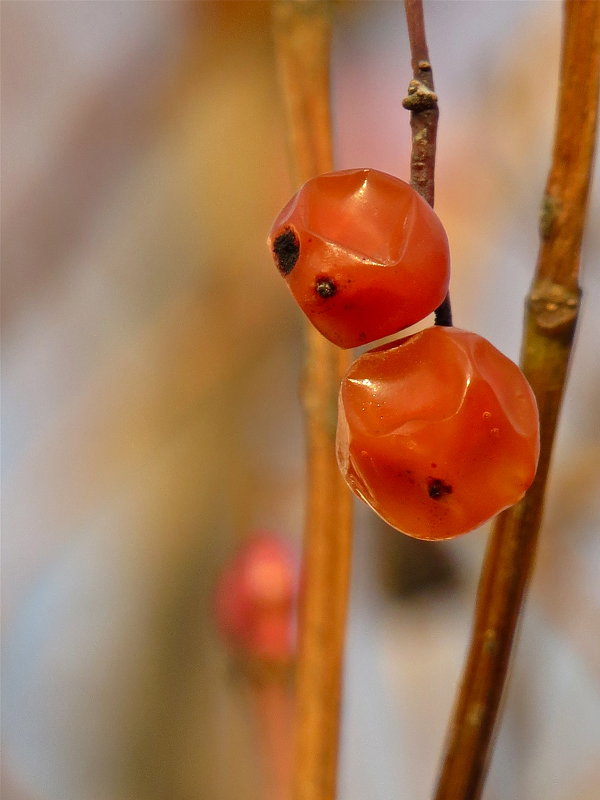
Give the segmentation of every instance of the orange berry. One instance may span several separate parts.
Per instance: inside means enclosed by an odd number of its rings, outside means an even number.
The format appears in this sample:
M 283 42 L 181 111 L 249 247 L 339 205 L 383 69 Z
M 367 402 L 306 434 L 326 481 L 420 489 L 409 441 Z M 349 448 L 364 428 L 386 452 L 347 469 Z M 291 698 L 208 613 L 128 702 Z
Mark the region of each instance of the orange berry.
M 449 280 L 449 254 L 447 238 L 442 224 L 432 209 L 411 186 L 397 178 L 372 169 L 353 169 L 321 175 L 306 182 L 284 208 L 273 224 L 268 241 L 276 264 L 301 308 L 316 328 L 328 339 L 342 348 L 355 347 L 397 332 L 424 318 L 440 305 L 447 293 Z
M 341 383 L 337 440 L 338 464 L 349 486 L 390 525 L 411 536 L 423 539 L 447 539 L 471 530 L 521 498 L 534 478 L 539 451 L 539 431 L 537 405 L 532 390 L 520 369 L 481 336 L 455 328 L 433 327 L 366 353 L 356 360 Z

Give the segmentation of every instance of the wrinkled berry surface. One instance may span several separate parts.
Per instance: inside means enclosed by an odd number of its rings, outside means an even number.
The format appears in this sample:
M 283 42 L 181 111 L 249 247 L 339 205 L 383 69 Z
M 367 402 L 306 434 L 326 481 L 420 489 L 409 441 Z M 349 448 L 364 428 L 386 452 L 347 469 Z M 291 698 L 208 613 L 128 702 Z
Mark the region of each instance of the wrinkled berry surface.
M 520 499 L 534 478 L 539 451 L 539 431 L 537 405 L 532 391 L 520 368 L 479 335 L 452 328 L 433 327 L 361 355 L 350 368 L 341 385 L 337 439 L 338 464 L 351 489 L 394 528 L 420 539 L 447 539 L 471 530 Z
M 337 346 L 348 348 L 371 342 L 404 329 L 432 313 L 447 295 L 449 277 L 449 255 L 447 238 L 442 224 L 430 206 L 406 182 L 373 169 L 353 169 L 322 175 L 308 181 L 287 204 L 273 224 L 268 241 L 275 262 L 300 307 L 318 330 Z

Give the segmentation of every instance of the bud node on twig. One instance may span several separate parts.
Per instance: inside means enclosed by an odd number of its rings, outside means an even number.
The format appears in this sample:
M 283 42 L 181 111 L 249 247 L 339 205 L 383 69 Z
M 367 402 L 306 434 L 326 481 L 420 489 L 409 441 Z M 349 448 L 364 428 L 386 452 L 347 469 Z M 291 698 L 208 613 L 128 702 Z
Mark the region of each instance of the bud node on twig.
M 413 112 L 420 112 L 428 110 L 437 109 L 438 103 L 438 99 L 437 94 L 430 89 L 421 81 L 414 79 L 408 84 L 408 95 L 403 99 L 402 104 L 404 108 Z
M 562 336 L 566 334 L 571 335 L 574 331 L 580 300 L 580 293 L 569 290 L 559 284 L 544 282 L 533 289 L 528 300 L 528 306 L 537 327 L 540 331 L 549 336 Z

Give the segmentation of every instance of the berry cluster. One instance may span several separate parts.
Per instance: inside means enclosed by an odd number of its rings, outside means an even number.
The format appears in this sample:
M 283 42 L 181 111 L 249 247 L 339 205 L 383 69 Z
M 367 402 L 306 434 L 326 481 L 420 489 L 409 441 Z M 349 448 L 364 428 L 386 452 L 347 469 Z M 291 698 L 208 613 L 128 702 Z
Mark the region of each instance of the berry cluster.
M 432 327 L 362 354 L 344 377 L 340 391 L 337 448 L 339 466 L 351 489 L 393 527 L 420 539 L 446 539 L 470 531 L 522 497 L 535 476 L 539 447 L 538 413 L 534 395 L 521 370 L 481 336 L 451 327 Z M 272 226 L 268 242 L 277 266 L 306 316 L 325 337 L 342 348 L 352 348 L 396 333 L 423 319 L 440 305 L 447 294 L 450 272 L 448 243 L 443 226 L 430 206 L 406 182 L 372 169 L 355 169 L 326 174 L 308 181 L 286 205 Z

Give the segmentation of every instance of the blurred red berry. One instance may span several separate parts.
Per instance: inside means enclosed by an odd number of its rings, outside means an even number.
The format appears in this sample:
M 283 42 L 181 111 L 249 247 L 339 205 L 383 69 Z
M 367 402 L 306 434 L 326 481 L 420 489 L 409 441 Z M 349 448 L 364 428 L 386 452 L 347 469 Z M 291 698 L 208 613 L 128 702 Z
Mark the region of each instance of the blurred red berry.
M 216 590 L 216 616 L 219 630 L 237 650 L 252 658 L 268 661 L 282 662 L 289 661 L 293 656 L 295 644 L 295 609 L 298 579 L 297 563 L 289 547 L 278 537 L 269 533 L 257 533 L 248 537 L 220 576 Z

